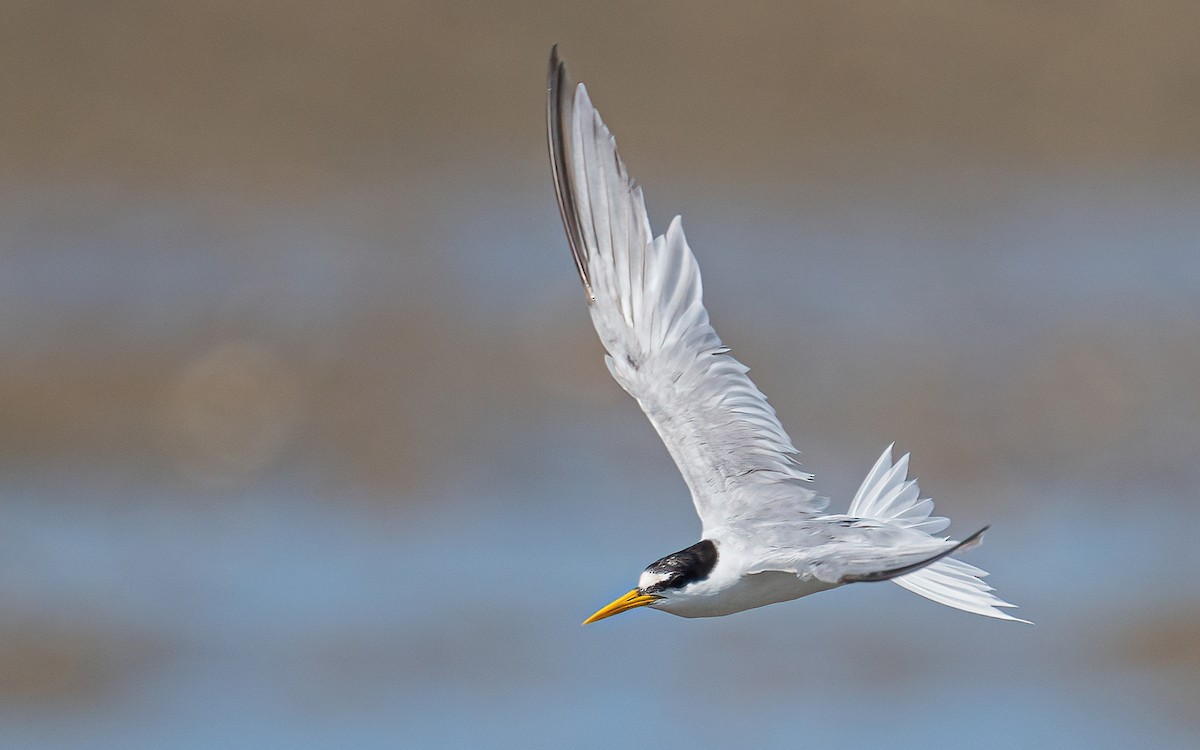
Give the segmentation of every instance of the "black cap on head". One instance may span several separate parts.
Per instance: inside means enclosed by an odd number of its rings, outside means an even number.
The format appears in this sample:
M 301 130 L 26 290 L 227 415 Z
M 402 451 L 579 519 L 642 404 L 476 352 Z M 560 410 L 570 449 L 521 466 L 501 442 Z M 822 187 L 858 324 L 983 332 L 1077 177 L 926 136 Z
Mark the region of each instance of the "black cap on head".
M 678 552 L 666 556 L 647 566 L 646 571 L 664 578 L 646 589 L 647 593 L 652 593 L 666 589 L 680 588 L 687 585 L 707 578 L 715 566 L 718 559 L 716 544 L 710 540 L 703 540 L 698 543 Z

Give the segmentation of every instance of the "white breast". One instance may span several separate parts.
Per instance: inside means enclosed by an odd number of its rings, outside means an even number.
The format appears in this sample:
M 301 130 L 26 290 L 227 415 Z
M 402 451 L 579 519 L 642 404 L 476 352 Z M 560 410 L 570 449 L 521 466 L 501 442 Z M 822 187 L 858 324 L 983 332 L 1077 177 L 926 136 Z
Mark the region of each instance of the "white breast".
M 721 616 L 778 602 L 787 601 L 837 587 L 835 585 L 808 578 L 802 578 L 792 573 L 771 571 L 724 579 L 718 575 L 671 593 L 667 598 L 655 603 L 653 607 L 679 616 L 691 618 Z

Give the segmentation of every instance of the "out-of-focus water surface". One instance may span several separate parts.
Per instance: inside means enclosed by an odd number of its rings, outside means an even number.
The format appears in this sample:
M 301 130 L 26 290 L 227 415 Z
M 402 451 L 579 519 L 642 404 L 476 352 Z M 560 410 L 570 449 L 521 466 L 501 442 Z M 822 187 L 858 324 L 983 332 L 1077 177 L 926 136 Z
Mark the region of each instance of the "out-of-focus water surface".
M 630 747 L 1196 747 L 1200 742 L 1200 471 L 1200 148 L 1193 7 L 1186 4 L 969 5 L 937 15 L 920 3 L 811 5 L 770 11 L 671 3 L 456 9 L 417 2 L 343 6 L 299 5 L 9 10 L 0 190 L 0 746 L 17 748 Z M 639 411 L 607 376 L 557 220 L 541 141 L 543 60 L 556 40 L 618 134 L 659 226 L 679 211 L 703 269 L 713 322 L 774 403 L 822 490 L 844 504 L 883 447 L 894 439 L 960 536 L 991 522 L 987 544 L 968 555 L 1035 626 L 996 622 L 939 607 L 889 584 L 860 586 L 726 618 L 690 621 L 642 610 L 583 629 L 580 620 L 630 586 L 645 563 L 694 541 L 699 528 L 676 470 Z

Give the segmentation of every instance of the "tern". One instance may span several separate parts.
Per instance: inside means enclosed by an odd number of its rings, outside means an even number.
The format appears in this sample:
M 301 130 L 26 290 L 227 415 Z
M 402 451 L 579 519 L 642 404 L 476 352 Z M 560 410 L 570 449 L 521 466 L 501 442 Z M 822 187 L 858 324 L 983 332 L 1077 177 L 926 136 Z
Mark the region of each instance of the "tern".
M 893 463 L 890 445 L 868 473 L 845 514 L 825 514 L 828 500 L 811 489 L 812 475 L 800 469 L 795 448 L 766 399 L 715 333 L 703 304 L 700 271 L 677 215 L 662 235 L 652 234 L 641 189 L 629 177 L 612 135 L 591 102 L 584 84 L 573 85 L 555 47 L 550 57 L 547 116 L 549 150 L 556 195 L 568 241 L 611 376 L 639 403 L 682 473 L 703 526 L 700 542 L 646 566 L 635 588 L 586 619 L 585 625 L 641 606 L 689 618 L 721 616 L 794 599 L 852 583 L 890 580 L 937 603 L 988 617 L 1018 621 L 1002 609 L 1014 606 L 994 596 L 982 569 L 949 557 L 978 543 L 987 527 L 959 542 L 935 535 L 949 525 L 949 519 L 932 515 L 933 500 L 922 498 L 916 480 L 907 478 L 908 454 Z

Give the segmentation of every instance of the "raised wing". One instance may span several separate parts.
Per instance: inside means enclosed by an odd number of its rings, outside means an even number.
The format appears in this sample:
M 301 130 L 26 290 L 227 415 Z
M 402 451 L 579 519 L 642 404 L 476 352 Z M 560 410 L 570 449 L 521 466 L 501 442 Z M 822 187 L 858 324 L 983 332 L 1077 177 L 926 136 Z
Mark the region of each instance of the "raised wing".
M 731 525 L 818 513 L 827 502 L 806 485 L 812 479 L 793 459 L 797 452 L 766 399 L 746 375 L 747 368 L 728 354 L 711 325 L 703 303 L 699 269 L 676 216 L 665 234 L 653 238 L 640 187 L 634 186 L 616 149 L 616 142 L 594 108 L 583 85 L 573 86 L 555 50 L 551 56 L 548 89 L 549 144 L 556 192 L 568 240 L 589 301 L 592 320 L 607 353 L 606 362 L 614 378 L 640 404 L 676 462 L 691 492 L 706 533 Z

